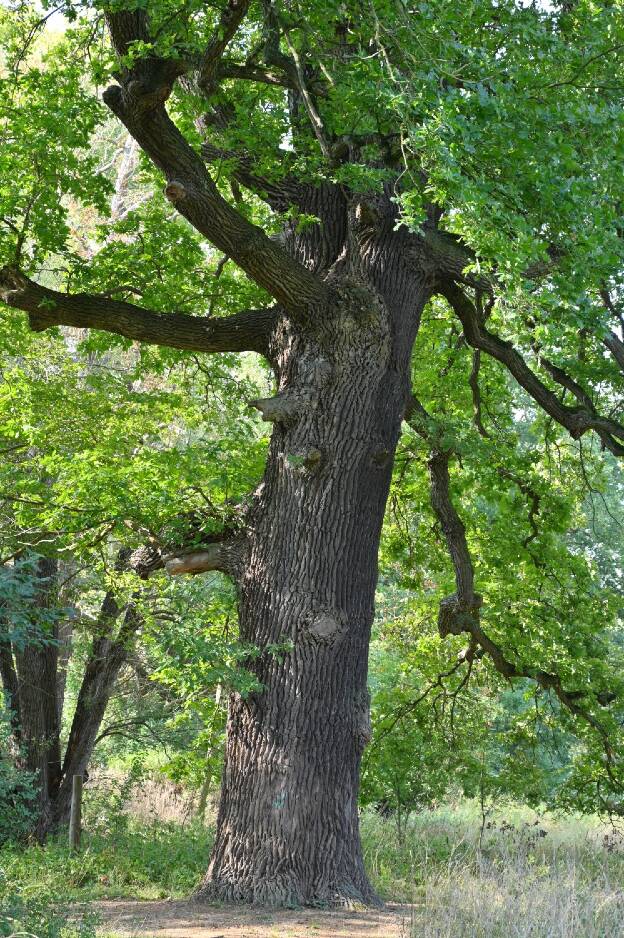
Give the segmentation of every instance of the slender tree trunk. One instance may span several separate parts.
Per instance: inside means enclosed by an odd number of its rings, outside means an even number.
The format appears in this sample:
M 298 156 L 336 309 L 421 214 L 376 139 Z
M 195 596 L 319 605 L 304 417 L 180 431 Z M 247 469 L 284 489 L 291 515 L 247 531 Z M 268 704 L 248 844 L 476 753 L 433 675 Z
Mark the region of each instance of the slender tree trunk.
M 75 709 L 62 768 L 62 775 L 56 794 L 50 825 L 56 827 L 69 821 L 72 793 L 72 780 L 75 775 L 83 776 L 91 759 L 104 716 L 120 670 L 126 660 L 129 648 L 135 640 L 136 632 L 142 621 L 140 615 L 131 603 L 126 607 L 123 620 L 115 638 L 110 634 L 120 611 L 112 592 L 105 596 L 100 615 L 100 626 L 106 633 L 95 637 L 86 665 Z
M 230 701 L 227 750 L 215 847 L 201 897 L 280 905 L 376 901 L 364 869 L 358 826 L 358 791 L 361 754 L 370 737 L 367 679 L 368 648 L 373 617 L 380 533 L 409 380 L 409 337 L 398 337 L 390 312 L 373 292 L 356 283 L 343 280 L 339 289 L 342 299 L 326 320 L 300 334 L 286 324 L 276 338 L 278 397 L 257 404 L 275 425 L 266 472 L 252 515 L 252 534 L 241 577 L 240 610 L 241 635 L 264 650 L 260 657 L 248 664 L 265 689 L 245 699 L 235 694 Z M 272 653 L 271 645 L 290 643 L 285 654 Z
M 37 801 L 34 812 L 33 832 L 40 841 L 60 825 L 68 822 L 71 804 L 73 775 L 83 775 L 91 759 L 103 718 L 120 670 L 135 640 L 141 619 L 132 602 L 126 605 L 121 623 L 115 631 L 116 623 L 122 611 L 112 593 L 106 593 L 100 612 L 98 626 L 85 667 L 64 758 L 61 763 L 60 731 L 67 668 L 71 638 L 71 623 L 57 622 L 45 624 L 38 617 L 55 606 L 57 599 L 57 560 L 39 558 L 35 572 L 38 582 L 33 599 L 32 627 L 24 643 L 12 642 L 7 638 L 0 641 L 0 673 L 6 706 L 11 708 L 12 746 L 16 763 L 34 774 L 36 781 Z
M 19 751 L 21 733 L 19 707 L 19 688 L 11 644 L 9 640 L 3 638 L 0 642 L 0 677 L 2 681 L 4 707 L 9 714 L 11 733 L 11 749 L 13 754 L 17 755 Z M 0 620 L 0 628 L 2 623 Z
M 37 817 L 35 833 L 39 840 L 43 840 L 52 816 L 52 803 L 59 784 L 61 771 L 60 736 L 57 702 L 57 663 L 58 659 L 57 626 L 45 627 L 36 622 L 34 633 L 25 645 L 15 650 L 16 671 L 18 684 L 21 754 L 23 767 L 35 775 L 37 790 Z M 38 583 L 33 603 L 37 610 L 45 610 L 54 606 L 56 595 L 58 565 L 56 559 L 42 558 L 38 559 L 36 573 Z

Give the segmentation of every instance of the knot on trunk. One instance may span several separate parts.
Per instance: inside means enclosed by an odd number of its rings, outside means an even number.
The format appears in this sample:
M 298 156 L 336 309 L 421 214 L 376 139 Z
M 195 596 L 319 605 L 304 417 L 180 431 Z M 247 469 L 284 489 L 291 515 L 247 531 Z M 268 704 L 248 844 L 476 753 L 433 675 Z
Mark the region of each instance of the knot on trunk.
M 182 182 L 175 180 L 171 180 L 164 189 L 164 195 L 172 204 L 176 204 L 177 202 L 182 200 L 186 197 L 187 193 L 186 189 Z
M 475 593 L 469 598 L 461 598 L 455 593 L 440 602 L 438 618 L 438 630 L 441 637 L 445 637 L 450 634 L 458 635 L 464 632 L 472 633 L 474 627 L 479 623 L 480 611 L 484 601 L 481 595 Z
M 392 454 L 388 448 L 384 448 L 374 452 L 371 458 L 372 464 L 377 468 L 382 468 L 388 464 L 392 457 Z
M 352 276 L 333 280 L 328 277 L 332 292 L 331 314 L 327 317 L 319 317 L 318 332 L 319 341 L 336 368 L 338 375 L 357 369 L 377 371 L 386 367 L 392 344 L 389 312 L 382 298 L 372 286 L 362 280 Z
M 275 397 L 250 400 L 249 405 L 260 411 L 263 421 L 281 423 L 291 423 L 312 407 L 316 402 L 314 393 L 311 391 L 293 389 L 280 392 Z
M 319 449 L 315 448 L 311 448 L 300 452 L 288 454 L 286 457 L 286 462 L 289 467 L 304 473 L 312 473 L 319 469 L 323 461 L 323 452 Z
M 119 117 L 125 117 L 135 122 L 150 112 L 163 105 L 170 96 L 176 79 L 184 73 L 186 66 L 181 60 L 167 59 L 157 59 L 153 57 L 136 64 L 131 76 L 126 70 L 116 76 L 121 84 L 109 86 L 103 93 L 103 100 L 107 107 Z
M 383 223 L 383 220 L 379 210 L 373 199 L 370 198 L 360 197 L 355 205 L 354 214 L 355 227 L 363 231 L 375 231 L 380 230 Z
M 122 565 L 118 569 L 127 569 L 132 571 L 142 579 L 146 580 L 154 572 L 162 568 L 163 564 L 163 558 L 160 548 L 154 545 L 145 545 L 131 552 L 126 556 L 121 556 L 119 561 Z
M 317 404 L 322 390 L 330 381 L 333 371 L 329 361 L 315 349 L 311 349 L 300 356 L 297 365 L 297 374 L 292 382 L 272 397 L 250 400 L 249 405 L 259 410 L 264 421 L 288 424 L 293 422 L 299 417 L 311 411 Z
M 12 301 L 16 296 L 24 292 L 27 286 L 27 280 L 21 273 L 18 268 L 12 265 L 8 265 L 0 268 L 0 298 L 10 306 Z
M 316 614 L 307 630 L 307 634 L 313 641 L 321 643 L 330 643 L 336 640 L 343 631 L 343 627 L 340 616 L 335 612 L 331 611 L 323 611 Z

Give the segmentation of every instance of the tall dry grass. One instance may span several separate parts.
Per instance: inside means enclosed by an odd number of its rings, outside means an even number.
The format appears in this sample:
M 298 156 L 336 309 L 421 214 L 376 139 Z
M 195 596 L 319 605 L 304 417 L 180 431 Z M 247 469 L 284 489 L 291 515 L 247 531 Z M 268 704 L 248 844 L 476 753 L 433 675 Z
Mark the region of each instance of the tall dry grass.
M 510 808 L 489 820 L 482 830 L 476 806 L 465 803 L 455 808 L 447 807 L 412 818 L 400 844 L 391 823 L 367 814 L 363 820 L 363 837 L 369 871 L 381 893 L 411 903 L 411 938 L 624 938 L 624 836 L 594 819 L 537 817 L 526 810 Z

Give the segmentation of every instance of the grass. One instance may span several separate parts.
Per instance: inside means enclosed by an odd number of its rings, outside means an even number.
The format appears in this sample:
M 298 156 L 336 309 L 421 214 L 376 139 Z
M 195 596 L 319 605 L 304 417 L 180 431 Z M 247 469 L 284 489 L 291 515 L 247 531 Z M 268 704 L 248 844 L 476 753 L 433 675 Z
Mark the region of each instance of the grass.
M 187 896 L 194 888 L 207 867 L 212 833 L 201 824 L 194 822 L 182 826 L 174 822 L 140 821 L 130 818 L 123 824 L 113 826 L 109 832 L 99 831 L 83 836 L 83 847 L 79 853 L 71 853 L 64 838 L 52 840 L 44 847 L 33 845 L 25 849 L 20 846 L 7 846 L 0 853 L 0 870 L 6 882 L 14 884 L 23 896 L 35 896 L 41 891 L 73 901 L 86 901 L 105 898 L 124 898 L 153 899 Z
M 207 868 L 213 832 L 194 816 L 192 794 L 156 774 L 148 776 L 111 772 L 91 778 L 85 791 L 83 834 L 80 853 L 73 853 L 68 849 L 66 833 L 48 840 L 46 846 L 10 844 L 0 848 L 0 885 L 13 885 L 24 897 L 33 899 L 43 892 L 59 896 L 73 903 L 108 898 L 160 899 L 189 896 Z
M 394 822 L 367 811 L 362 818 L 362 837 L 366 862 L 374 886 L 384 898 L 412 905 L 412 938 L 620 938 L 624 933 L 624 837 L 594 819 L 539 817 L 526 809 L 509 807 L 491 814 L 483 831 L 477 805 L 465 802 L 412 816 L 399 838 Z M 172 801 L 163 796 L 162 808 L 166 821 L 142 810 L 137 814 L 104 811 L 102 804 L 90 807 L 87 817 L 83 851 L 71 855 L 64 839 L 50 842 L 46 848 L 7 846 L 0 853 L 0 893 L 19 895 L 21 902 L 36 908 L 42 896 L 62 896 L 66 902 L 83 902 L 100 898 L 177 898 L 190 894 L 206 869 L 212 831 L 189 817 L 188 806 L 181 798 L 178 819 L 172 819 Z M 30 928 L 37 938 L 49 938 L 45 930 Z M 3 931 L 0 913 L 0 936 L 11 933 Z
M 412 935 L 416 938 L 606 938 L 620 938 L 624 933 L 624 836 L 591 818 L 542 818 L 527 810 L 508 808 L 491 815 L 482 833 L 476 806 L 466 802 L 459 806 L 445 807 L 412 818 L 400 843 L 391 824 L 370 814 L 364 817 L 362 829 L 367 866 L 375 887 L 384 896 L 412 904 Z

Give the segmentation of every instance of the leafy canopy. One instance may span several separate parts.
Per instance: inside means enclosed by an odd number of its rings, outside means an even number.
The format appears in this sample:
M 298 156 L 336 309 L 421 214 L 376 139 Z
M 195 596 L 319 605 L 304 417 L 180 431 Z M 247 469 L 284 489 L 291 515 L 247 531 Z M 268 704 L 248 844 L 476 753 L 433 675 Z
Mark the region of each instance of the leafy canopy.
M 622 410 L 623 205 L 622 200 L 624 19 L 618 4 L 578 1 L 544 5 L 478 0 L 459 7 L 447 1 L 254 2 L 226 51 L 209 103 L 184 79 L 175 84 L 168 110 L 197 153 L 202 143 L 202 118 L 219 155 L 211 169 L 220 193 L 243 215 L 277 236 L 288 225 L 304 233 L 319 222 L 293 204 L 269 208 L 266 187 L 326 180 L 369 195 L 388 188 L 400 211 L 399 224 L 417 234 L 433 222 L 466 251 L 460 264 L 465 282 L 496 285 L 474 294 L 487 328 L 514 345 L 551 391 L 569 406 L 584 405 L 618 421 Z M 413 359 L 413 388 L 429 415 L 426 427 L 406 426 L 396 467 L 383 547 L 380 607 L 396 595 L 398 611 L 380 621 L 373 708 L 380 736 L 364 778 L 373 799 L 390 763 L 404 766 L 398 789 L 417 801 L 447 783 L 431 774 L 428 794 L 409 754 L 435 732 L 458 733 L 456 700 L 465 703 L 463 771 L 469 791 L 486 770 L 500 774 L 514 747 L 474 760 L 469 740 L 497 722 L 518 743 L 514 785 L 527 770 L 526 743 L 556 723 L 570 748 L 567 767 L 555 781 L 564 803 L 621 811 L 621 472 L 594 436 L 573 440 L 520 390 L 497 361 L 475 355 L 447 305 L 435 299 L 424 316 Z M 205 357 L 137 344 L 104 331 L 29 333 L 22 313 L 2 306 L 0 424 L 3 560 L 30 547 L 64 552 L 107 570 L 116 546 L 165 536 L 175 543 L 179 501 L 202 516 L 202 535 L 220 527 L 260 477 L 266 436 L 244 404 L 268 380 L 262 366 L 232 355 Z M 266 293 L 217 252 L 163 199 L 161 176 L 142 155 L 124 166 L 125 135 L 101 100 L 101 89 L 124 69 L 156 55 L 189 69 L 221 27 L 221 4 L 150 2 L 151 39 L 131 42 L 118 63 L 104 25 L 103 13 L 147 10 L 146 2 L 65 3 L 61 14 L 20 3 L 5 6 L 0 24 L 0 265 L 13 265 L 52 289 L 128 298 L 156 311 L 220 317 L 267 301 Z M 486 656 L 467 661 L 445 681 L 433 723 L 426 694 L 411 725 L 409 705 L 455 665 L 466 635 L 441 637 L 435 629 L 439 601 L 454 590 L 454 573 L 439 520 L 429 505 L 428 462 L 440 450 L 449 456 L 451 500 L 462 518 L 482 605 L 482 627 L 519 674 L 513 694 Z M 198 682 L 225 679 L 214 658 L 238 655 L 209 629 L 210 650 L 196 637 L 170 629 L 174 662 L 160 676 L 192 693 Z M 565 710 L 553 693 L 537 683 L 538 718 L 530 725 L 537 678 L 555 673 L 583 711 Z M 261 185 L 241 187 L 239 153 L 250 159 Z M 195 654 L 203 664 L 185 675 L 178 665 Z M 524 791 L 543 797 L 542 782 L 532 776 Z M 443 757 L 434 746 L 426 772 Z

